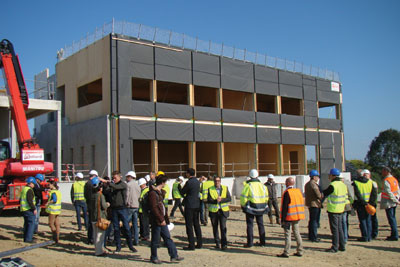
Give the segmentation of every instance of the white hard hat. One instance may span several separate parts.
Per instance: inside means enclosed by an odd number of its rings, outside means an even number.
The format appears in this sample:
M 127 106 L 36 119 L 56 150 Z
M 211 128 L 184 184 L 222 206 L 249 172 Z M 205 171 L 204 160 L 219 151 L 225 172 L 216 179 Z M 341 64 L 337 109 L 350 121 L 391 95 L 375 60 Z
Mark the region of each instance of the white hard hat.
M 184 180 L 184 177 L 183 176 L 179 176 L 178 178 Z
M 144 179 L 148 182 L 149 180 L 150 182 L 150 175 L 146 175 Z
M 98 172 L 95 170 L 91 170 L 89 173 L 89 175 L 93 175 L 98 176 Z
M 172 231 L 174 228 L 174 224 L 173 223 L 169 223 L 167 226 L 169 231 Z
M 257 170 L 256 169 L 252 169 L 251 171 L 250 169 L 249 176 L 252 178 L 257 178 L 259 175 Z
M 138 181 L 138 185 L 140 186 L 147 183 L 145 179 L 146 178 L 140 178 Z
M 136 173 L 134 171 L 130 171 L 124 176 L 130 176 L 134 178 L 136 178 Z
M 274 175 L 272 174 L 268 174 L 268 178 L 270 179 L 274 179 Z
M 84 178 L 83 174 L 81 172 L 77 172 L 79 173 L 76 173 L 75 177 L 82 179 Z
M 367 169 L 365 169 L 361 171 L 361 175 L 364 176 L 366 174 L 370 174 L 370 171 Z

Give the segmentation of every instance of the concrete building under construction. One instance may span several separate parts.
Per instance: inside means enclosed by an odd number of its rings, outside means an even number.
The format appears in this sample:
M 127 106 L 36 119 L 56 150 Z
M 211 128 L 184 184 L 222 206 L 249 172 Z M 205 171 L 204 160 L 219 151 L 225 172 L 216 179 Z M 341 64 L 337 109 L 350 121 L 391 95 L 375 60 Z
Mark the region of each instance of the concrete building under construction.
M 249 168 L 258 168 L 261 176 L 270 173 L 277 175 L 306 174 L 310 163 L 307 159 L 312 151 L 315 166 L 322 173 L 327 173 L 333 167 L 344 169 L 344 148 L 341 106 L 342 102 L 341 85 L 337 80 L 327 79 L 297 71 L 290 71 L 246 59 L 240 59 L 189 48 L 138 36 L 116 33 L 114 30 L 68 56 L 61 55 L 56 67 L 56 99 L 62 101 L 62 163 L 87 165 L 86 169 L 97 169 L 101 175 L 109 175 L 112 170 L 134 170 L 141 176 L 150 171 L 162 170 L 172 177 L 182 175 L 189 166 L 195 168 L 199 175 L 218 174 L 225 177 L 247 175 Z M 38 121 L 36 125 L 36 136 L 44 150 L 56 154 L 56 142 L 46 138 L 46 132 L 55 130 L 55 124 L 49 115 L 46 120 Z M 328 108 L 332 116 L 322 117 L 322 112 Z M 54 162 L 55 156 L 48 155 Z

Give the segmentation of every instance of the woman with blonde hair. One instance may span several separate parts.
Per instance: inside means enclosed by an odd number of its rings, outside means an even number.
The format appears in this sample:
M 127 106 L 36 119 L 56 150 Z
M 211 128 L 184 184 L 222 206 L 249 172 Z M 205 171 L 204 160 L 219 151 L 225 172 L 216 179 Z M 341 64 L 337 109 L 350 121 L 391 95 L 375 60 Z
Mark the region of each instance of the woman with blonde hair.
M 48 203 L 46 209 L 46 211 L 49 215 L 48 219 L 49 217 L 48 223 L 49 221 L 49 226 L 52 232 L 52 236 L 53 240 L 57 243 L 59 242 L 60 228 L 60 223 L 59 216 L 61 213 L 61 193 L 58 189 L 58 187 L 57 182 L 53 180 L 55 179 L 50 179 L 49 182 L 49 187 L 50 189 Z

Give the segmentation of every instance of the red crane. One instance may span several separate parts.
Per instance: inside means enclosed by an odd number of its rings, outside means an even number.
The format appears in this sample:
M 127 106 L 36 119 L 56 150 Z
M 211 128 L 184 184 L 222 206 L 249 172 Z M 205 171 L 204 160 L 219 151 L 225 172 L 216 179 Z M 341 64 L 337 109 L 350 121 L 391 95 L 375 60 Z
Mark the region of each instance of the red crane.
M 53 163 L 44 161 L 44 152 L 32 138 L 29 129 L 25 111 L 29 108 L 29 100 L 25 84 L 18 57 L 15 53 L 12 43 L 5 39 L 0 42 L 0 67 L 3 71 L 3 75 L 10 103 L 11 117 L 14 123 L 16 131 L 20 154 L 20 158 L 11 158 L 10 145 L 4 141 L 0 141 L 0 209 L 9 209 L 18 207 L 20 191 L 25 184 L 25 179 L 30 176 L 34 176 L 39 173 L 46 174 L 53 172 Z

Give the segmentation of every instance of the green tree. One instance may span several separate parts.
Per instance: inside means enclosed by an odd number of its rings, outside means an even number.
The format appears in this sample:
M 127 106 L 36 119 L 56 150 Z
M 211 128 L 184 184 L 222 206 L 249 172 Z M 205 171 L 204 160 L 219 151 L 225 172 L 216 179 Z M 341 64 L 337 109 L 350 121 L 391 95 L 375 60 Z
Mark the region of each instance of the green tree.
M 370 165 L 375 172 L 380 172 L 381 166 L 387 166 L 391 168 L 393 172 L 392 172 L 397 178 L 400 173 L 400 131 L 393 129 L 390 129 L 380 132 L 378 136 L 374 138 L 370 145 L 370 148 L 365 159 L 365 162 Z

